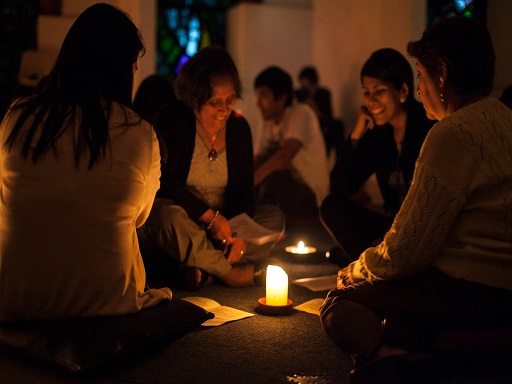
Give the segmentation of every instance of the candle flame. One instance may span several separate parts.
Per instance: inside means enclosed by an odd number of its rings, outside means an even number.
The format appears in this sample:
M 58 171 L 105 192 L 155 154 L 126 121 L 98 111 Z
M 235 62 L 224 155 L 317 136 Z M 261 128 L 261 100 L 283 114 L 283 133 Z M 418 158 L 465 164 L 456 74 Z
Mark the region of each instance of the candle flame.
M 298 241 L 300 242 L 296 245 L 298 246 L 289 246 L 285 248 L 286 251 L 295 254 L 307 254 L 316 252 L 316 248 L 307 246 L 305 245 L 304 241 Z
M 305 246 L 304 242 L 303 241 L 299 241 L 298 246 L 292 248 L 292 253 L 301 254 L 308 254 L 309 252 L 309 248 Z

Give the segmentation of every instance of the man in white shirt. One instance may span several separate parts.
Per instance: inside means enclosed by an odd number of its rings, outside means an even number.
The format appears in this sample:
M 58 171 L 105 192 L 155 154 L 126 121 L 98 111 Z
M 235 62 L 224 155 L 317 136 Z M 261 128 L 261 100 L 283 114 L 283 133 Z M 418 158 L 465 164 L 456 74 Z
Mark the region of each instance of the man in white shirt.
M 329 176 L 324 141 L 317 117 L 309 106 L 293 101 L 292 76 L 277 67 L 269 67 L 261 72 L 255 79 L 254 85 L 257 101 L 263 120 L 259 129 L 259 137 L 255 143 L 255 185 L 257 189 L 257 202 L 278 204 L 289 219 L 318 217 L 318 208 L 329 191 Z

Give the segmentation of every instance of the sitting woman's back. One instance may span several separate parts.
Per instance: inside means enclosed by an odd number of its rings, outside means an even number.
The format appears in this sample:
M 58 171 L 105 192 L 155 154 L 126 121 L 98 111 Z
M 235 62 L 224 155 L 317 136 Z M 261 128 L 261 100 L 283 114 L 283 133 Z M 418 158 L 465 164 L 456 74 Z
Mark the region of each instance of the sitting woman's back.
M 143 46 L 137 29 L 125 14 L 113 7 L 103 4 L 90 7 L 77 20 L 66 37 L 46 88 L 37 96 L 16 101 L 0 126 L 0 193 L 0 322 L 16 320 L 55 319 L 132 313 L 172 296 L 169 290 L 145 290 L 145 273 L 136 236 L 136 227 L 142 225 L 148 216 L 159 183 L 160 171 L 160 155 L 157 138 L 152 128 L 129 108 L 133 81 L 133 75 L 139 53 Z M 119 48 L 108 51 L 114 45 Z

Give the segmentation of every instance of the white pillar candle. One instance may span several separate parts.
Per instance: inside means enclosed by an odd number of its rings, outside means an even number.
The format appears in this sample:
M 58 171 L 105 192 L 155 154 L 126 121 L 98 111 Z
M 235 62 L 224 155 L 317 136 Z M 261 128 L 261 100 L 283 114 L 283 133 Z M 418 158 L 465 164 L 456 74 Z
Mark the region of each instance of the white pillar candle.
M 288 276 L 281 267 L 272 265 L 267 266 L 266 283 L 266 304 L 273 306 L 286 306 L 288 303 Z

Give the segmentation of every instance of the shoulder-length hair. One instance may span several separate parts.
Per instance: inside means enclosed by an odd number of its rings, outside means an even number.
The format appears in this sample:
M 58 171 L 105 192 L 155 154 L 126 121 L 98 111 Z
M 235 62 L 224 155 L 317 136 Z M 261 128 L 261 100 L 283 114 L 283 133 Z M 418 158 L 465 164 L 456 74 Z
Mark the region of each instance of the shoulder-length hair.
M 55 63 L 42 88 L 35 96 L 17 102 L 13 107 L 22 109 L 20 116 L 4 145 L 11 149 L 22 130 L 24 124 L 30 116 L 34 118 L 24 137 L 21 153 L 25 158 L 29 157 L 36 163 L 49 149 L 57 153 L 56 141 L 65 129 L 74 129 L 75 121 L 80 121 L 77 133 L 74 137 L 74 149 L 75 161 L 77 168 L 81 158 L 89 150 L 88 168 L 90 168 L 104 156 L 106 148 L 109 144 L 108 124 L 110 116 L 112 101 L 131 107 L 133 84 L 133 66 L 139 55 L 144 54 L 144 46 L 140 32 L 126 13 L 111 5 L 100 3 L 90 7 L 83 12 L 72 25 L 65 38 Z M 37 141 L 33 144 L 38 130 L 41 132 Z
M 453 87 L 454 91 L 461 95 L 488 94 L 492 91 L 495 68 L 495 55 L 490 34 L 486 26 L 477 19 L 458 16 L 444 19 L 437 23 L 432 25 L 425 30 L 420 40 L 409 42 L 407 48 L 408 54 L 418 60 L 432 76 L 441 74 L 440 60 L 445 61 L 447 68 L 447 76 L 446 83 Z
M 401 53 L 394 49 L 390 48 L 384 48 L 373 52 L 369 59 L 366 61 L 361 70 L 360 78 L 361 82 L 364 76 L 375 78 L 392 85 L 399 91 L 405 82 L 409 90 L 407 100 L 409 101 L 414 100 L 414 78 L 411 66 L 407 59 Z
M 237 98 L 241 98 L 242 86 L 236 66 L 230 55 L 224 49 L 215 47 L 205 47 L 187 61 L 181 69 L 175 81 L 175 90 L 176 98 L 180 100 L 189 107 L 194 110 L 200 109 L 213 95 L 213 86 L 217 80 L 228 79 L 232 82 L 235 92 Z

